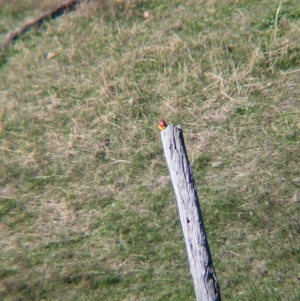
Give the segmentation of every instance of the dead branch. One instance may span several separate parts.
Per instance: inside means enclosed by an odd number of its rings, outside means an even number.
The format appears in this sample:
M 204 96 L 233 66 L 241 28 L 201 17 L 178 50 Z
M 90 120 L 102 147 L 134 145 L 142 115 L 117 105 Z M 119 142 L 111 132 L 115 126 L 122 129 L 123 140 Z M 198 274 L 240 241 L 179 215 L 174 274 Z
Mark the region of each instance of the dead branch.
M 76 6 L 83 2 L 85 0 L 70 0 L 66 2 L 49 10 L 48 12 L 44 13 L 37 18 L 31 21 L 27 22 L 24 26 L 17 30 L 9 34 L 4 41 L 0 45 L 0 50 L 5 50 L 8 45 L 13 41 L 17 39 L 23 34 L 33 27 L 35 26 L 39 26 L 46 20 L 52 19 L 62 15 L 62 14 L 67 13 L 76 9 Z

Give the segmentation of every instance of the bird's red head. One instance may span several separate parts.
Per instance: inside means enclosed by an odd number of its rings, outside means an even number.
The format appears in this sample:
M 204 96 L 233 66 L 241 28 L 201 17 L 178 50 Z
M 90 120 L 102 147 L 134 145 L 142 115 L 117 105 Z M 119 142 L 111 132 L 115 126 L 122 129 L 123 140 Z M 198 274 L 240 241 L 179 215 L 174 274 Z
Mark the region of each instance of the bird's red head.
M 167 122 L 166 124 L 165 120 L 160 120 L 159 125 L 160 126 L 158 126 L 160 130 L 164 130 L 167 126 Z

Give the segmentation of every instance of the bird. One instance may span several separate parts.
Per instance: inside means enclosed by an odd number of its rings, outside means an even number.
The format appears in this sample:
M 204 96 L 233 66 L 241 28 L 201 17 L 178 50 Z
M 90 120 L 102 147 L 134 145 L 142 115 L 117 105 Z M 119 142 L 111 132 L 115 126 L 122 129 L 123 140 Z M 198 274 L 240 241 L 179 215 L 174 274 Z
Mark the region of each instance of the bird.
M 167 124 L 165 120 L 160 120 L 158 128 L 162 131 L 163 130 L 167 127 Z

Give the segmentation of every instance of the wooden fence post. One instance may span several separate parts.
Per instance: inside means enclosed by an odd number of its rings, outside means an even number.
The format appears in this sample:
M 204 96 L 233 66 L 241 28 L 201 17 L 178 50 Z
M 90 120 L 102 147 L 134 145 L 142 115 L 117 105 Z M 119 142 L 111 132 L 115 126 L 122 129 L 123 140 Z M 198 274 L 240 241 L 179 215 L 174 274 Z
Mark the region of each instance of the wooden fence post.
M 190 268 L 194 283 L 197 301 L 221 301 L 220 290 L 213 264 L 208 242 L 206 235 L 195 183 L 190 164 L 188 159 L 181 127 L 177 126 L 168 125 L 165 129 L 161 131 L 161 137 L 164 151 L 169 170 L 177 201 L 181 223 L 187 250 Z

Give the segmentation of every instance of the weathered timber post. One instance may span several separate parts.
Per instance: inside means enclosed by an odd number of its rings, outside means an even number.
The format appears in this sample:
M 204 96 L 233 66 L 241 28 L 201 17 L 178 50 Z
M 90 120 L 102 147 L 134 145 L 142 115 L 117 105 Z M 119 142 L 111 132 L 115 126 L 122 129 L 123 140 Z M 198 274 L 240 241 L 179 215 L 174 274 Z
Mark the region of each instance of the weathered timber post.
M 204 225 L 192 170 L 188 159 L 181 127 L 169 125 L 161 132 L 161 137 L 164 151 L 175 193 L 177 201 L 181 223 L 187 250 L 190 268 L 194 283 L 197 301 L 221 301 L 219 286 L 214 268 L 207 238 Z

